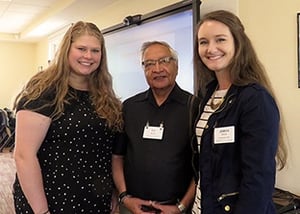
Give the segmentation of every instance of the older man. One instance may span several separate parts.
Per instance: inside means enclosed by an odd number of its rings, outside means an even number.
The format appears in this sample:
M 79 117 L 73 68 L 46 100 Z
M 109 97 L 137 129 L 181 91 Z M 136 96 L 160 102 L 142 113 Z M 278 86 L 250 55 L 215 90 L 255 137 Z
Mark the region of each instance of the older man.
M 178 58 L 176 53 L 167 43 L 158 41 L 145 42 L 142 47 L 142 64 L 147 82 L 150 88 L 145 91 L 125 100 L 123 109 L 125 126 L 124 130 L 124 134 L 120 139 L 115 149 L 113 157 L 113 175 L 116 186 L 120 194 L 119 199 L 121 205 L 120 210 L 121 214 L 146 212 L 153 213 L 185 213 L 189 208 L 194 199 L 195 189 L 195 181 L 193 177 L 191 138 L 193 130 L 191 130 L 192 125 L 197 112 L 199 101 L 196 97 L 180 88 L 176 82 L 176 78 L 178 71 Z

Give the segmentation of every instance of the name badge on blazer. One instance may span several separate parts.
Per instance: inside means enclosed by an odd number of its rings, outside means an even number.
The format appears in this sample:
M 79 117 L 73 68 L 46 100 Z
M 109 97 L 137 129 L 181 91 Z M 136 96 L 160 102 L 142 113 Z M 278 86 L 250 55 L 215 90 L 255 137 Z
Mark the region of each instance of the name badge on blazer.
M 214 129 L 214 144 L 235 143 L 235 127 L 233 126 L 228 126 L 226 127 L 219 127 Z

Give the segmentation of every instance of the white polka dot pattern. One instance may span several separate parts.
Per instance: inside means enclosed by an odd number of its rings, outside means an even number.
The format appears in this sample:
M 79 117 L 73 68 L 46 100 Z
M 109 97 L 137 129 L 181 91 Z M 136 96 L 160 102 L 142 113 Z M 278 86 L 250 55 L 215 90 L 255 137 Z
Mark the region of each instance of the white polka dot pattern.
M 105 119 L 99 118 L 95 112 L 90 102 L 88 92 L 77 91 L 78 98 L 67 105 L 63 114 L 58 120 L 53 121 L 49 129 L 46 137 L 39 151 L 38 156 L 42 171 L 46 195 L 51 213 L 99 213 L 104 214 L 110 212 L 110 206 L 112 186 L 111 163 L 112 146 L 115 136 L 113 132 L 107 126 Z M 23 194 L 17 179 L 16 179 L 14 195 L 15 199 L 16 213 L 32 213 Z

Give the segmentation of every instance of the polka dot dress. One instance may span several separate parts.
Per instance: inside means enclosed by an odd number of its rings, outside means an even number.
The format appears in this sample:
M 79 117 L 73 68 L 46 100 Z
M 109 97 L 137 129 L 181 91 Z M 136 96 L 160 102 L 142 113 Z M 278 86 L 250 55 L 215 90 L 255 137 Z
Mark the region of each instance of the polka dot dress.
M 80 91 L 75 90 L 77 99 L 72 99 L 70 105 L 66 106 L 64 114 L 57 120 L 53 121 L 49 129 L 46 137 L 38 153 L 38 158 L 41 166 L 45 190 L 49 206 L 50 213 L 62 213 L 66 214 L 77 213 L 99 213 L 103 214 L 110 213 L 110 207 L 112 187 L 111 161 L 112 147 L 115 138 L 115 134 L 108 128 L 104 119 L 99 118 L 94 111 L 89 98 L 88 92 Z M 16 213 L 33 213 L 23 193 L 17 177 L 14 186 L 14 194 Z

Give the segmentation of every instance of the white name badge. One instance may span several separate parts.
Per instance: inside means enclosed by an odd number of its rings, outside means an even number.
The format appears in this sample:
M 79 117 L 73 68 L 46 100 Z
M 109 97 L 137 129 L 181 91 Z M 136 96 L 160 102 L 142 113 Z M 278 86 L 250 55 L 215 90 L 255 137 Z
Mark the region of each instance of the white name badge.
M 214 131 L 214 144 L 232 143 L 236 142 L 235 141 L 235 127 L 233 126 L 227 126 L 229 127 L 225 127 L 215 128 Z
M 144 128 L 143 137 L 145 139 L 153 139 L 162 140 L 164 128 L 162 126 L 158 127 L 150 126 L 146 125 Z

